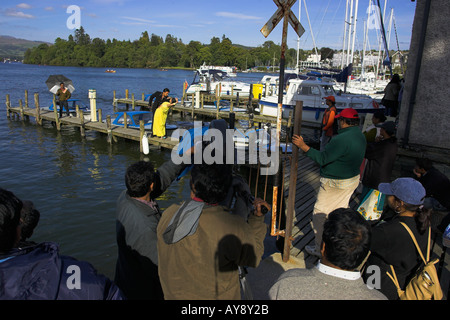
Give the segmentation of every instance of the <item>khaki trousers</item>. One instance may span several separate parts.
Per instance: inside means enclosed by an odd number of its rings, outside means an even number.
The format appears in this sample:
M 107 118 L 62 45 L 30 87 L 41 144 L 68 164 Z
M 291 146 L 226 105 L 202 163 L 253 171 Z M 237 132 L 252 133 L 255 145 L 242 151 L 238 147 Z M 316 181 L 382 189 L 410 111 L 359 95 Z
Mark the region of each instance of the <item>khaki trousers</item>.
M 348 179 L 338 179 L 320 178 L 320 186 L 316 201 L 314 206 L 312 223 L 315 236 L 315 240 L 316 250 L 320 252 L 322 240 L 323 226 L 328 214 L 338 208 L 348 208 L 350 199 L 353 193 L 358 186 L 359 182 L 359 175 L 356 176 Z

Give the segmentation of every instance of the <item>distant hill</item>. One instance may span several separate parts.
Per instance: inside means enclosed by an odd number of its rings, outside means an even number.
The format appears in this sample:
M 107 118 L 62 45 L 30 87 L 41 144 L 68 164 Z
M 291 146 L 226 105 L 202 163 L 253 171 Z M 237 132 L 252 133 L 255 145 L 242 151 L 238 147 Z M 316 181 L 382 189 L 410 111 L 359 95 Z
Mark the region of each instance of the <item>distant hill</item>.
M 35 47 L 43 43 L 51 44 L 50 43 L 41 41 L 33 41 L 22 39 L 15 38 L 10 36 L 0 35 L 0 59 L 6 58 L 22 60 L 27 49 Z

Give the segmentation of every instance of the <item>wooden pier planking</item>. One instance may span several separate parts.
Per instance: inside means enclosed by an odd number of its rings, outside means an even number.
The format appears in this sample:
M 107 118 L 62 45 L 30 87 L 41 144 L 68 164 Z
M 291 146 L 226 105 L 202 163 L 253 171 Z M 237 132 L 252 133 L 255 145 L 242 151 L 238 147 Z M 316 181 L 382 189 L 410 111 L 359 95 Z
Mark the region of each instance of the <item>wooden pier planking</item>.
M 61 118 L 57 117 L 60 124 L 74 126 L 102 133 L 108 135 L 108 128 L 106 123 L 100 121 L 96 122 L 90 121 L 83 121 L 76 117 L 65 117 Z M 127 128 L 111 125 L 111 132 L 112 136 L 134 141 L 141 142 L 140 129 Z M 172 149 L 177 145 L 179 141 L 168 139 L 162 139 L 154 137 L 148 137 L 149 143 L 156 146 L 165 148 Z M 8 107 L 10 113 L 16 114 L 22 117 L 24 116 L 37 118 L 37 112 L 35 108 Z M 39 112 L 40 121 L 44 120 L 52 122 L 57 122 L 56 117 L 54 112 L 40 109 Z

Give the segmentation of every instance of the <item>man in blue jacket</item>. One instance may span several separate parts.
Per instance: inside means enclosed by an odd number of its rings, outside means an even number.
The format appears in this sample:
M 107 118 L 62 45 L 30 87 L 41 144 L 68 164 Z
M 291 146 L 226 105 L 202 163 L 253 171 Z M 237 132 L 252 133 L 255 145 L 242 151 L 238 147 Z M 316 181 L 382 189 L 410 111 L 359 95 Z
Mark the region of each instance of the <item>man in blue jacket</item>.
M 124 298 L 118 287 L 108 278 L 100 274 L 87 262 L 77 260 L 71 257 L 59 255 L 58 246 L 54 243 L 46 242 L 23 248 L 16 248 L 21 234 L 20 215 L 23 204 L 12 192 L 0 188 L 0 300 L 120 300 Z

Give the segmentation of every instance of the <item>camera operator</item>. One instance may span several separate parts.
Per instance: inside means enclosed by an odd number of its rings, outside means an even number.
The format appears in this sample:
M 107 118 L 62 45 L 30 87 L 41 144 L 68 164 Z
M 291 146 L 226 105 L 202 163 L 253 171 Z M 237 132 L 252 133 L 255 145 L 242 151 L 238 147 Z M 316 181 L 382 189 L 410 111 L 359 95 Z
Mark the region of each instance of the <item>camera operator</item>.
M 239 280 L 239 266 L 258 267 L 265 248 L 263 243 L 267 230 L 267 226 L 264 221 L 264 208 L 270 211 L 270 206 L 264 201 L 260 199 L 254 199 L 251 212 L 248 216 L 247 222 L 240 214 L 232 214 L 228 206 L 221 205 L 232 187 L 232 166 L 220 164 L 202 164 L 193 166 L 191 174 L 191 198 L 180 205 L 172 205 L 163 214 L 157 229 L 158 244 L 159 274 L 164 294 L 164 298 L 168 300 L 181 299 L 202 300 L 209 299 L 218 299 L 237 300 L 241 299 Z

